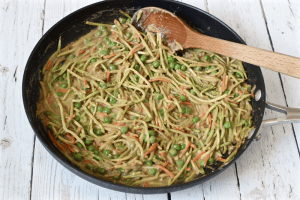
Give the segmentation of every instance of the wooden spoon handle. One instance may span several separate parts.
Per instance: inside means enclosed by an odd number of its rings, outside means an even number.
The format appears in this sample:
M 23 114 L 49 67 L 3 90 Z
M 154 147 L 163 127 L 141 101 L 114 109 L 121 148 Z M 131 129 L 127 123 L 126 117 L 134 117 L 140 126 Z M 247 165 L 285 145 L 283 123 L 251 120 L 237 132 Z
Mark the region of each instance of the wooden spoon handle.
M 220 54 L 234 58 L 245 62 L 266 68 L 275 71 L 300 79 L 300 58 L 290 56 L 261 49 L 252 47 L 245 45 L 227 41 L 193 32 L 188 34 L 184 47 L 200 48 L 204 49 Z

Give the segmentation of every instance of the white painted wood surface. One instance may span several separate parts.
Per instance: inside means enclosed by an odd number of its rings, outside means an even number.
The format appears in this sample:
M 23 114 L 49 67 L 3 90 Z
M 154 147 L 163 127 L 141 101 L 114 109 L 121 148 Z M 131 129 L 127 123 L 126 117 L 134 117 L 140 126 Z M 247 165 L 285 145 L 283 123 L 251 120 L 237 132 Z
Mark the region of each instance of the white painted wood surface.
M 96 186 L 76 176 L 57 163 L 36 139 L 24 113 L 21 95 L 21 84 L 24 68 L 29 54 L 43 33 L 59 20 L 70 13 L 84 6 L 98 1 L 94 0 L 26 0 L 0 0 L 0 146 L 0 199 L 114 199 L 168 199 L 167 194 L 155 195 L 138 195 L 116 192 Z M 283 199 L 300 199 L 300 161 L 299 156 L 300 124 L 287 125 L 261 129 L 261 139 L 252 143 L 248 149 L 239 160 L 222 174 L 205 183 L 186 190 L 169 194 L 169 199 Z M 209 12 L 223 21 L 236 31 L 245 40 L 248 45 L 300 57 L 300 2 L 295 0 L 184 0 L 182 1 Z M 270 102 L 292 107 L 300 107 L 300 80 L 270 71 L 262 69 L 267 89 L 267 97 Z M 267 109 L 265 118 L 277 117 L 281 115 Z

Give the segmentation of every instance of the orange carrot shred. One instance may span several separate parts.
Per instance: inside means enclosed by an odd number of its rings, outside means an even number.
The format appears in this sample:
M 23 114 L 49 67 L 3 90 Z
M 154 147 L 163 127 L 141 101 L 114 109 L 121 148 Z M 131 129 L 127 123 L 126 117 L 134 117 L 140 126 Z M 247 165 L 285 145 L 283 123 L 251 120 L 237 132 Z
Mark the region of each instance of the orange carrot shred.
M 49 131 L 48 133 L 49 137 L 52 142 L 57 146 L 59 146 L 57 147 L 61 150 L 64 150 L 64 148 L 58 141 L 57 143 L 57 139 L 56 141 L 53 136 Z
M 167 109 L 170 109 L 172 106 L 173 105 L 169 105 L 168 104 Z
M 51 67 L 52 63 L 52 61 L 48 61 L 48 62 L 45 69 L 47 70 Z
M 65 145 L 71 152 L 75 153 L 76 152 L 70 145 L 66 144 Z
M 226 88 L 225 89 L 226 81 L 226 75 L 224 75 L 222 83 L 222 92 L 224 92 Z
M 53 102 L 53 95 L 52 93 L 49 99 L 49 104 L 51 105 Z
M 113 57 L 117 55 L 117 53 L 109 55 L 102 57 L 105 59 L 107 59 Z
M 180 158 L 184 157 L 183 156 L 187 151 L 191 145 L 191 143 L 189 140 L 188 143 L 183 151 L 179 157 Z
M 155 118 L 156 126 L 159 126 L 158 117 L 156 116 Z
M 243 92 L 241 91 L 239 91 L 239 95 L 243 95 Z
M 96 49 L 96 47 L 93 47 L 91 51 L 91 53 L 94 53 Z
M 158 144 L 157 143 L 153 143 L 150 147 L 149 150 L 148 150 L 144 153 L 144 157 L 154 151 L 155 151 L 156 148 Z
M 187 171 L 191 171 L 191 168 L 189 167 L 185 170 Z
M 222 162 L 225 162 L 227 160 L 218 156 L 217 159 Z
M 154 79 L 150 79 L 149 82 L 158 81 L 168 82 L 171 83 L 171 80 L 170 80 L 166 78 L 152 78 Z
M 69 134 L 66 134 L 66 138 L 67 136 L 71 141 L 72 144 L 76 143 L 75 142 L 75 137 Z
M 87 87 L 88 85 L 86 80 L 84 80 L 84 86 Z
M 191 147 L 195 149 L 197 148 L 195 144 L 191 144 Z
M 172 95 L 168 95 L 168 99 L 170 100 L 174 98 L 174 96 Z
M 166 167 L 168 165 L 167 161 L 163 166 L 164 167 Z
M 108 70 L 107 73 L 107 78 L 106 82 L 109 82 L 110 74 L 110 70 Z
M 177 69 L 176 72 L 178 74 L 184 78 L 185 79 L 186 79 L 186 75 L 181 72 L 181 71 Z
M 210 155 L 208 154 L 205 159 L 204 164 L 205 167 L 206 165 L 206 164 L 210 157 Z
M 162 153 L 160 153 L 162 157 L 163 155 L 164 159 L 166 157 L 165 152 L 161 152 Z
M 226 100 L 230 102 L 238 105 L 239 103 L 234 101 L 227 97 L 225 97 L 225 101 Z
M 146 182 L 144 182 L 143 185 L 143 187 L 149 187 L 148 183 Z
M 208 114 L 209 124 L 209 128 L 211 128 L 212 122 L 212 118 L 211 113 Z
M 107 116 L 107 113 L 99 113 L 96 115 L 103 116 Z
M 82 49 L 84 50 L 81 50 L 75 55 L 78 56 L 82 54 L 85 53 L 86 50 Z
M 194 158 L 192 161 L 195 162 L 201 158 L 201 156 L 206 152 L 204 151 L 202 152 L 195 157 Z
M 67 89 L 57 89 L 58 92 L 62 92 L 65 93 L 69 90 Z
M 194 105 L 190 102 L 181 102 L 182 104 L 187 105 Z
M 170 177 L 174 178 L 175 177 L 169 170 L 164 167 L 160 165 L 156 165 L 156 166 L 167 173 Z
M 138 51 L 144 47 L 144 45 L 142 43 L 140 44 L 133 48 L 133 49 L 131 53 L 131 55 L 133 55 Z

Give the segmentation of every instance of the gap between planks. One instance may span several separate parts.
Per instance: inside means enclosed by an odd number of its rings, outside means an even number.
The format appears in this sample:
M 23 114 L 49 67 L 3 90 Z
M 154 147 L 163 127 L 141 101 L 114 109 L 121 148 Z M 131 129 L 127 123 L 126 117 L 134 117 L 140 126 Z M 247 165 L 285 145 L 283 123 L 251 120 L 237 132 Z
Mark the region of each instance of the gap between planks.
M 271 35 L 270 36 L 269 26 L 268 28 L 268 23 L 265 13 L 262 1 L 260 0 L 259 0 L 261 8 L 261 9 L 265 23 L 265 25 L 267 32 L 270 44 L 273 52 L 274 52 L 274 48 Z M 283 93 L 286 106 L 288 107 L 288 104 L 286 95 L 285 90 L 283 84 L 282 78 L 280 73 L 278 73 L 279 78 Z M 291 123 L 293 135 L 295 140 L 299 156 L 300 158 L 300 154 L 299 145 L 296 138 L 296 135 L 293 123 Z M 293 13 L 292 10 L 291 12 Z

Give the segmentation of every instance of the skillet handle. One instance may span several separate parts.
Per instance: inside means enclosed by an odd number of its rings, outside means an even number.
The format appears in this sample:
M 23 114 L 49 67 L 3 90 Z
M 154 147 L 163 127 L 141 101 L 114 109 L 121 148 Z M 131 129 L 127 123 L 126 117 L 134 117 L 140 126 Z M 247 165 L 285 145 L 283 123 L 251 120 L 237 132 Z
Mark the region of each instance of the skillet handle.
M 299 123 L 300 121 L 300 109 L 298 108 L 291 108 L 282 106 L 268 102 L 266 102 L 266 108 L 268 108 L 275 111 L 280 112 L 285 114 L 285 116 L 271 119 L 263 120 L 262 125 L 262 127 L 267 127 L 281 124 L 294 123 Z

